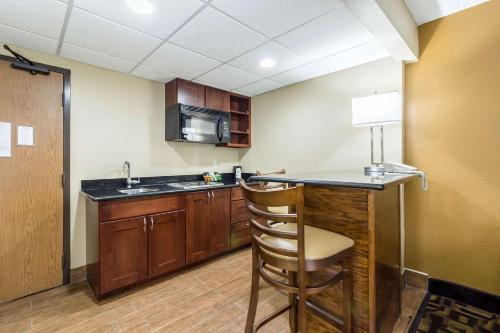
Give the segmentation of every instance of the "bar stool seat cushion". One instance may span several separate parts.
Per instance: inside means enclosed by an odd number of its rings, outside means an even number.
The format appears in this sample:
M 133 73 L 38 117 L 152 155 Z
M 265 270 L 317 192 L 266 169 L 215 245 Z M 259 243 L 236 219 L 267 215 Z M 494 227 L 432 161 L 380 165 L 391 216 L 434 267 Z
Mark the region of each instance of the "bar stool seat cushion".
M 268 206 L 267 209 L 269 213 L 278 214 L 288 214 L 288 206 L 282 206 L 276 207 Z
M 343 235 L 322 229 L 306 225 L 304 226 L 305 248 L 305 260 L 318 260 L 325 259 L 352 247 L 355 244 L 353 240 Z M 273 247 L 283 249 L 297 251 L 297 241 L 270 236 L 265 234 L 260 237 L 264 242 Z M 297 233 L 297 223 L 288 223 L 286 224 L 281 224 L 273 227 L 273 230 Z M 270 255 L 282 259 L 296 260 L 296 258 L 277 254 L 263 248 L 261 248 L 263 252 L 265 252 Z

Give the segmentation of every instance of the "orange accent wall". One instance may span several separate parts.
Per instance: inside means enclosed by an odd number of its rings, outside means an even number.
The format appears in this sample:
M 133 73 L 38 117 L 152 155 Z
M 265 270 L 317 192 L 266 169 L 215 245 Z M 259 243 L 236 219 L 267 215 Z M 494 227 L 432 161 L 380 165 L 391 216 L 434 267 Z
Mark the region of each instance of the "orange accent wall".
M 419 27 L 419 40 L 421 56 L 418 62 L 406 65 L 405 90 L 405 162 L 428 172 L 431 188 L 423 194 L 416 183 L 406 187 L 406 266 L 427 273 L 432 277 L 447 280 L 500 295 L 500 0 L 492 1 Z

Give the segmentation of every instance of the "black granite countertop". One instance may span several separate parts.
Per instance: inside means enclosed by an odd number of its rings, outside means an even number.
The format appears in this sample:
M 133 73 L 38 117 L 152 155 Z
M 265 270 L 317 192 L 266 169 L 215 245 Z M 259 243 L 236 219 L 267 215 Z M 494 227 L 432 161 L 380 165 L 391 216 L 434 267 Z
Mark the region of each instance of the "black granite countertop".
M 172 183 L 195 181 L 199 181 L 203 180 L 202 175 L 186 175 L 170 176 L 148 177 L 140 177 L 141 184 L 131 186 L 134 188 L 152 188 L 157 189 L 153 192 L 148 192 L 136 194 L 125 194 L 118 191 L 118 189 L 126 189 L 126 178 L 110 179 L 82 180 L 81 185 L 81 193 L 95 201 L 101 201 L 142 197 L 157 196 L 161 195 L 199 191 L 214 189 L 227 188 L 239 186 L 231 173 L 222 174 L 222 181 L 215 185 L 207 187 L 191 189 L 185 189 L 168 185 Z M 248 173 L 243 173 L 242 177 L 245 181 L 254 174 Z M 134 180 L 138 178 L 133 177 Z
M 419 176 L 414 174 L 405 174 L 387 173 L 382 176 L 373 176 L 365 175 L 363 170 L 359 171 L 331 171 L 311 172 L 295 173 L 280 175 L 258 176 L 253 176 L 249 177 L 249 181 L 253 182 L 264 181 L 290 183 L 301 183 L 313 185 L 317 185 L 339 187 L 362 188 L 366 189 L 383 190 L 387 186 L 393 184 L 400 184 Z

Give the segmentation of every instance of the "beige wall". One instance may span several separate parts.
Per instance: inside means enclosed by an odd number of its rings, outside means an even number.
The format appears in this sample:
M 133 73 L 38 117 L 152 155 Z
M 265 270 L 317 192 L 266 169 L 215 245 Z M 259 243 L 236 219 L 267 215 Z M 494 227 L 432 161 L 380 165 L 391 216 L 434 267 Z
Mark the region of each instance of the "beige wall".
M 402 64 L 390 59 L 385 59 L 290 86 L 253 98 L 253 147 L 248 150 L 219 148 L 209 145 L 164 142 L 164 89 L 162 84 L 128 75 L 24 49 L 17 48 L 21 53 L 35 61 L 70 69 L 72 90 L 71 113 L 71 268 L 85 265 L 85 210 L 84 197 L 79 193 L 81 179 L 113 178 L 122 177 L 121 168 L 123 161 L 128 160 L 132 162 L 132 176 L 149 176 L 197 173 L 209 169 L 230 173 L 233 165 L 242 164 L 246 171 L 271 170 L 284 167 L 291 171 L 338 169 L 360 169 L 369 162 L 369 132 L 367 128 L 355 128 L 351 126 L 351 97 L 371 94 L 375 91 L 402 90 Z M 401 161 L 401 125 L 386 127 L 386 160 Z
M 85 253 L 85 200 L 79 193 L 81 179 L 116 178 L 123 177 L 121 170 L 122 163 L 128 159 L 132 165 L 132 176 L 149 176 L 199 173 L 208 169 L 226 172 L 232 171 L 232 166 L 239 163 L 239 153 L 236 149 L 220 148 L 210 145 L 164 142 L 164 89 L 162 84 L 148 80 L 20 48 L 15 49 L 34 61 L 70 69 L 71 73 L 71 217 L 71 268 L 78 267 L 86 264 Z M 3 48 L 0 53 L 6 54 Z
M 376 91 L 402 90 L 403 76 L 403 63 L 387 58 L 381 60 L 292 85 L 252 98 L 252 128 L 253 134 L 252 149 L 241 153 L 242 166 L 248 170 L 272 171 L 284 168 L 289 172 L 332 170 L 360 170 L 370 162 L 369 132 L 368 127 L 352 127 L 351 122 L 351 98 L 373 94 Z M 385 126 L 386 161 L 402 161 L 402 140 L 401 125 Z
M 421 193 L 415 183 L 408 186 L 406 202 L 407 266 L 428 273 L 433 277 L 452 281 L 500 295 L 500 63 L 500 1 L 491 1 L 457 14 L 422 25 L 419 29 L 421 56 L 419 62 L 406 66 L 406 96 L 405 159 L 407 163 L 417 166 L 428 173 L 430 184 L 429 192 Z

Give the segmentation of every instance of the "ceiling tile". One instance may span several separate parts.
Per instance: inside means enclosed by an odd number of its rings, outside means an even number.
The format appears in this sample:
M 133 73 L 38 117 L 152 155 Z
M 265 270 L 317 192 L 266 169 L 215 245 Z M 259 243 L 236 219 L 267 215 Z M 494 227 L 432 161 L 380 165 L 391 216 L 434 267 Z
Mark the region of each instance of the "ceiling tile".
M 54 0 L 0 0 L 0 24 L 9 26 L 26 31 L 54 39 L 59 39 L 66 12 L 67 5 L 62 2 Z
M 183 27 L 169 40 L 173 43 L 215 59 L 224 62 L 237 56 L 266 41 L 266 38 L 254 32 L 248 28 L 227 16 L 210 7 L 207 7 L 191 21 Z
M 340 5 L 343 1 L 338 0 L 275 0 L 271 1 L 267 0 L 255 0 L 251 1 L 245 0 L 215 0 L 211 4 L 240 21 L 250 26 L 256 30 L 269 37 L 274 37 L 300 25 L 332 9 L 336 6 Z
M 70 44 L 64 43 L 61 49 L 60 55 L 65 58 L 73 59 L 74 60 L 93 65 L 109 69 L 127 73 L 133 68 L 136 64 L 132 62 L 114 57 L 75 46 Z
M 373 36 L 353 15 L 345 6 L 339 6 L 332 12 L 294 30 L 278 38 L 278 42 L 294 51 L 311 60 L 316 60 L 373 40 Z
M 238 92 L 239 91 L 244 95 L 250 96 L 254 96 L 276 89 L 282 87 L 283 85 L 277 82 L 271 80 L 265 79 L 264 80 L 253 83 L 248 85 L 244 87 L 238 88 Z
M 418 25 L 449 15 L 456 12 L 460 10 L 460 4 L 459 0 L 428 0 L 424 1 L 420 0 L 405 0 L 406 3 L 413 17 Z
M 215 85 L 230 90 L 235 89 L 253 82 L 260 80 L 261 78 L 255 75 L 228 65 L 223 65 L 197 78 L 199 80 L 205 82 L 209 85 Z
M 0 24 L 0 42 L 6 44 L 13 45 L 51 54 L 55 54 L 57 50 L 58 42 L 57 40 L 52 39 L 34 34 L 17 29 L 6 26 Z
M 311 63 L 288 71 L 277 75 L 270 78 L 273 80 L 286 85 L 306 80 L 326 74 L 330 72 L 320 66 Z
M 376 41 L 374 41 L 336 54 L 319 61 L 317 63 L 333 72 L 341 70 L 373 61 L 390 56 L 390 54 Z
M 145 60 L 143 64 L 150 67 L 172 73 L 179 76 L 191 79 L 208 71 L 221 64 L 219 62 L 169 43 L 165 43 L 149 57 Z
M 132 74 L 140 77 L 159 82 L 164 83 L 168 82 L 176 78 L 176 76 L 170 73 L 161 71 L 145 66 L 139 66 L 130 74 Z
M 125 1 L 121 0 L 75 0 L 75 6 L 89 11 L 98 15 L 142 32 L 162 39 L 167 37 L 204 4 L 198 0 L 167 1 L 163 0 L 149 0 L 155 9 L 151 14 L 141 14 L 134 11 L 127 6 Z
M 76 8 L 73 8 L 71 16 L 67 28 L 64 42 L 119 58 L 137 62 L 141 60 L 158 45 L 161 41 L 158 39 L 144 34 L 102 18 Z
M 274 42 L 269 42 L 229 62 L 229 64 L 252 73 L 263 77 L 267 77 L 290 69 L 305 64 L 306 60 L 287 49 Z M 265 59 L 272 59 L 277 63 L 271 67 L 263 67 L 259 65 L 259 62 Z

